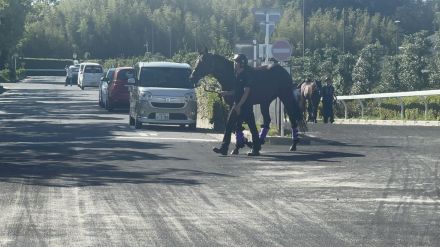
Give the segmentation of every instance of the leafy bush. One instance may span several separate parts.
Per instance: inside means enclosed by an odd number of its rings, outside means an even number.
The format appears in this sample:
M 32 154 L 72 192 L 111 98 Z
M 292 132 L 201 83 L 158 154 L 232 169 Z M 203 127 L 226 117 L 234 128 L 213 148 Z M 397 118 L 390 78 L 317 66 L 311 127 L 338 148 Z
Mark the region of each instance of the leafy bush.
M 208 119 L 210 123 L 214 125 L 214 129 L 219 131 L 223 131 L 225 127 L 226 120 L 228 112 L 228 107 L 218 95 L 218 94 L 212 92 L 208 92 L 203 89 L 206 87 L 211 87 L 216 84 L 216 81 L 210 78 L 202 82 L 200 87 L 197 88 L 198 110 L 198 115 L 203 119 Z
M 0 71 L 0 82 L 9 82 L 10 73 L 9 69 L 4 69 Z
M 364 118 L 367 119 L 396 120 L 401 120 L 401 101 L 397 98 L 391 98 L 389 99 L 384 99 L 380 101 L 374 100 L 364 100 Z M 419 97 L 405 97 L 402 98 L 404 106 L 404 120 L 425 120 L 425 108 L 424 99 Z M 440 96 L 429 96 L 426 98 L 428 105 L 428 112 L 427 110 L 426 120 L 440 121 Z M 359 102 L 355 101 L 346 101 L 348 116 L 348 118 L 361 118 L 361 108 Z M 344 108 L 341 102 L 335 109 L 335 113 L 337 117 L 344 118 Z

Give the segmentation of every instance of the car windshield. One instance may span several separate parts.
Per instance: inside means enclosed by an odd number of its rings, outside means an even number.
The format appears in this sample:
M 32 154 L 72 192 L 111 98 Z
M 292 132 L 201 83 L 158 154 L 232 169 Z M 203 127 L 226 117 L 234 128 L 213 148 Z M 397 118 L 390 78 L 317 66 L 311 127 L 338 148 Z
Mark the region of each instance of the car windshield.
M 114 79 L 113 78 L 115 70 L 113 69 L 112 69 L 108 71 L 107 76 L 107 77 L 110 81 Z
M 88 65 L 90 66 L 86 66 L 84 70 L 84 73 L 102 73 L 102 67 L 100 66 L 92 66 Z
M 118 77 L 117 79 L 122 81 L 126 81 L 131 78 L 134 78 L 134 69 L 123 69 L 125 70 L 120 70 L 118 73 L 117 77 Z
M 177 88 L 194 88 L 190 81 L 189 78 L 191 70 L 186 68 L 179 68 L 157 67 L 144 67 L 141 69 L 140 80 L 140 86 L 149 87 Z

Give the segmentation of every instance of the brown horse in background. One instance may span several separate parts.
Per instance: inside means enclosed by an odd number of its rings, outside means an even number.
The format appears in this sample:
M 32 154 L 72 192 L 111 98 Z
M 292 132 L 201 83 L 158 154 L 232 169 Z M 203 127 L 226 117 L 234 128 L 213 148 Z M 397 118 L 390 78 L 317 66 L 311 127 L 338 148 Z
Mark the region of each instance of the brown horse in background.
M 313 81 L 309 79 L 307 81 L 303 81 L 298 87 L 300 90 L 300 105 L 304 114 L 305 115 L 306 109 L 307 106 L 307 114 L 308 112 L 307 121 L 310 122 L 317 123 L 317 113 L 320 100 L 321 96 L 321 92 L 322 86 L 321 81 Z

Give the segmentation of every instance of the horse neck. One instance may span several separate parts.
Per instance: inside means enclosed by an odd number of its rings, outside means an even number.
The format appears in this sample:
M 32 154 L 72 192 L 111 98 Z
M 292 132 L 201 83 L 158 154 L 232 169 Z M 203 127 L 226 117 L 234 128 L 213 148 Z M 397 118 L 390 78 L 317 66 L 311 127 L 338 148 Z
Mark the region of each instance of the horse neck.
M 235 79 L 234 72 L 233 63 L 225 58 L 221 56 L 217 55 L 215 55 L 216 60 L 215 65 L 214 71 L 213 71 L 212 75 L 221 85 L 223 90 L 231 90 L 233 87 L 233 83 Z

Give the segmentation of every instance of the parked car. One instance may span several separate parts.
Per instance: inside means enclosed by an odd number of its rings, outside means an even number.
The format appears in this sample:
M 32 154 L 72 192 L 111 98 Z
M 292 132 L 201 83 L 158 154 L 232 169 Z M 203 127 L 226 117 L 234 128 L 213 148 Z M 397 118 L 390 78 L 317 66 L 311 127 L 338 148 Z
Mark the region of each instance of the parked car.
M 135 126 L 135 128 L 141 128 L 143 123 L 154 124 L 174 124 L 182 126 L 188 125 L 191 129 L 196 129 L 197 111 L 197 101 L 194 86 L 189 80 L 191 69 L 189 64 L 165 62 L 140 62 L 135 65 L 135 78 L 131 80 L 135 85 L 129 87 L 130 96 L 129 124 Z
M 101 65 L 97 63 L 81 63 L 80 65 L 78 77 L 78 85 L 83 91 L 85 87 L 98 87 L 100 83 L 100 80 L 103 74 L 103 69 Z
M 107 92 L 105 100 L 105 108 L 110 111 L 115 108 L 120 107 L 129 108 L 129 99 L 128 80 L 134 78 L 134 69 L 131 67 L 121 67 L 115 69 L 111 80 L 108 81 Z
M 101 79 L 99 87 L 99 106 L 101 107 L 105 107 L 106 105 L 107 96 L 108 92 L 108 83 L 113 80 L 113 76 L 115 71 L 115 68 L 110 68 L 104 75 Z

